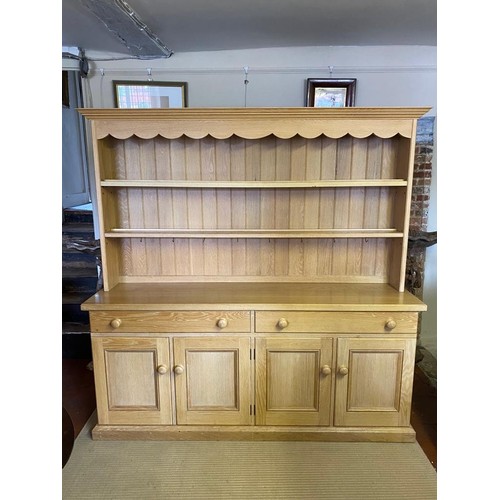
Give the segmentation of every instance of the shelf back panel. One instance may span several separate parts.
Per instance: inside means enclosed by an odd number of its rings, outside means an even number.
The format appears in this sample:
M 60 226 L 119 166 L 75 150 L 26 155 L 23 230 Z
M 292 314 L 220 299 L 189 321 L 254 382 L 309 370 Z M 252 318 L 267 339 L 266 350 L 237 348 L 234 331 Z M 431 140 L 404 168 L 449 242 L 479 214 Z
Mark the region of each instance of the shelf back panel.
M 370 187 L 366 188 L 276 189 L 209 189 L 159 188 L 108 188 L 104 197 L 109 215 L 105 228 L 107 232 L 113 229 L 233 229 L 237 230 L 280 229 L 400 229 L 394 223 L 394 201 L 398 188 L 385 188 Z
M 235 277 L 245 277 L 248 281 L 267 279 L 339 282 L 387 282 L 390 269 L 392 241 L 386 238 L 318 239 L 237 239 L 143 238 L 120 238 L 107 241 L 108 247 L 116 249 L 114 254 L 120 256 L 116 271 L 120 277 L 114 277 L 114 281 L 164 281 L 193 278 L 225 281 Z
M 409 140 L 398 135 L 392 138 L 384 139 L 374 136 L 362 139 L 346 136 L 339 139 L 330 139 L 324 135 L 310 140 L 299 136 L 283 140 L 272 135 L 258 140 L 244 139 L 234 136 L 227 139 L 216 139 L 209 137 L 197 140 L 184 137 L 169 140 L 159 136 L 148 140 L 135 137 L 119 140 L 109 137 L 99 140 L 101 155 L 101 179 L 151 180 L 272 181 L 375 179 L 387 179 L 396 178 L 396 159 L 400 142 Z

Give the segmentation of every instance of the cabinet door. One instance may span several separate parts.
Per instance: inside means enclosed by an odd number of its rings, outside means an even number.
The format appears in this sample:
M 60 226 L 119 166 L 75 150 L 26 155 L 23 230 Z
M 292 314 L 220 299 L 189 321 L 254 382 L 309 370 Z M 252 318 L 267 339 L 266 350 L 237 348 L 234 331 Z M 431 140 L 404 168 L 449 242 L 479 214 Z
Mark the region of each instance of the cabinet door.
M 170 373 L 168 339 L 146 338 L 134 338 L 100 337 L 92 339 L 93 359 L 95 377 L 98 418 L 99 424 L 172 424 Z
M 337 354 L 335 412 L 334 425 L 339 426 L 409 426 L 411 403 L 416 340 L 412 339 L 394 339 L 340 338 L 338 342 Z
M 189 338 L 174 338 L 174 369 L 177 424 L 208 425 L 251 425 L 251 406 L 252 401 L 250 359 L 250 339 L 246 337 L 215 337 L 205 338 L 189 337 Z
M 313 338 L 301 339 L 279 338 L 261 338 L 256 340 L 256 386 L 257 396 L 256 421 L 257 425 L 304 426 L 325 426 L 330 425 L 332 354 L 333 342 L 332 338 Z

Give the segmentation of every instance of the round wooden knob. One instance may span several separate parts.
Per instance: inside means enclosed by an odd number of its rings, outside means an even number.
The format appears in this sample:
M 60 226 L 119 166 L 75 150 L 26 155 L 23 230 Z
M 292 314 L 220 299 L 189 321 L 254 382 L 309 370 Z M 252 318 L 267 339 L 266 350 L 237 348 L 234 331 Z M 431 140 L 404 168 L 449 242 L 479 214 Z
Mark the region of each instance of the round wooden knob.
M 182 374 L 184 371 L 184 367 L 181 365 L 176 365 L 173 369 L 176 374 Z
M 348 368 L 346 366 L 342 365 L 341 367 L 340 365 L 338 372 L 339 370 L 339 374 L 344 375 L 346 375 L 348 372 Z
M 217 327 L 221 328 L 226 328 L 228 325 L 228 320 L 225 318 L 219 318 L 217 322 Z
M 162 375 L 168 372 L 167 366 L 163 365 L 159 365 L 157 368 L 157 372 Z
M 110 324 L 112 328 L 116 328 L 115 329 L 121 326 L 122 322 L 122 320 L 118 318 L 114 318 L 116 319 L 111 320 Z
M 332 371 L 330 367 L 331 366 L 325 365 L 321 367 L 321 373 L 324 375 L 330 375 Z
M 390 319 L 386 322 L 385 327 L 388 330 L 393 330 L 396 326 L 397 324 L 395 320 L 391 319 Z
M 285 318 L 280 318 L 278 321 L 277 325 L 279 329 L 283 329 L 287 327 L 289 323 L 288 322 Z

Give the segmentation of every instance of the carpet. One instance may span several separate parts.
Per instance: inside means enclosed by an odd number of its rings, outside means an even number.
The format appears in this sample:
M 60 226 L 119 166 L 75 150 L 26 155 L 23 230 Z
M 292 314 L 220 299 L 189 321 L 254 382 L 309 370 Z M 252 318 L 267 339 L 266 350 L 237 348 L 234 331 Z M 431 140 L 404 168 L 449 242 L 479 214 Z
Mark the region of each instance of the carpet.
M 210 441 L 93 441 L 89 433 L 95 424 L 95 412 L 75 441 L 72 453 L 62 472 L 62 500 L 85 500 L 230 499 L 258 499 L 262 500 L 295 499 L 307 500 L 326 499 L 434 500 L 437 496 L 437 481 L 436 472 L 417 443 L 254 442 Z

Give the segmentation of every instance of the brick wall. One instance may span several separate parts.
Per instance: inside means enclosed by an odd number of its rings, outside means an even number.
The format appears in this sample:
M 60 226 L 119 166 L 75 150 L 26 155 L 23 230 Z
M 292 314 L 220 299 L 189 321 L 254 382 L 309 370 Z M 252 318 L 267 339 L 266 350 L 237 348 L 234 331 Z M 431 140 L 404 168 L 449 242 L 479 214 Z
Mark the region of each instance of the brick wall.
M 408 250 L 406 284 L 407 289 L 414 293 L 417 297 L 422 298 L 425 262 L 425 244 L 412 241 L 412 235 L 426 233 L 427 229 L 432 175 L 432 163 L 434 148 L 434 116 L 418 120 L 414 166 L 413 187 L 412 191 L 409 228 L 410 232 L 410 240 Z
M 434 147 L 434 117 L 418 119 L 413 181 L 412 200 L 410 215 L 410 230 L 423 231 L 427 231 L 428 212 L 432 174 L 432 162 Z

